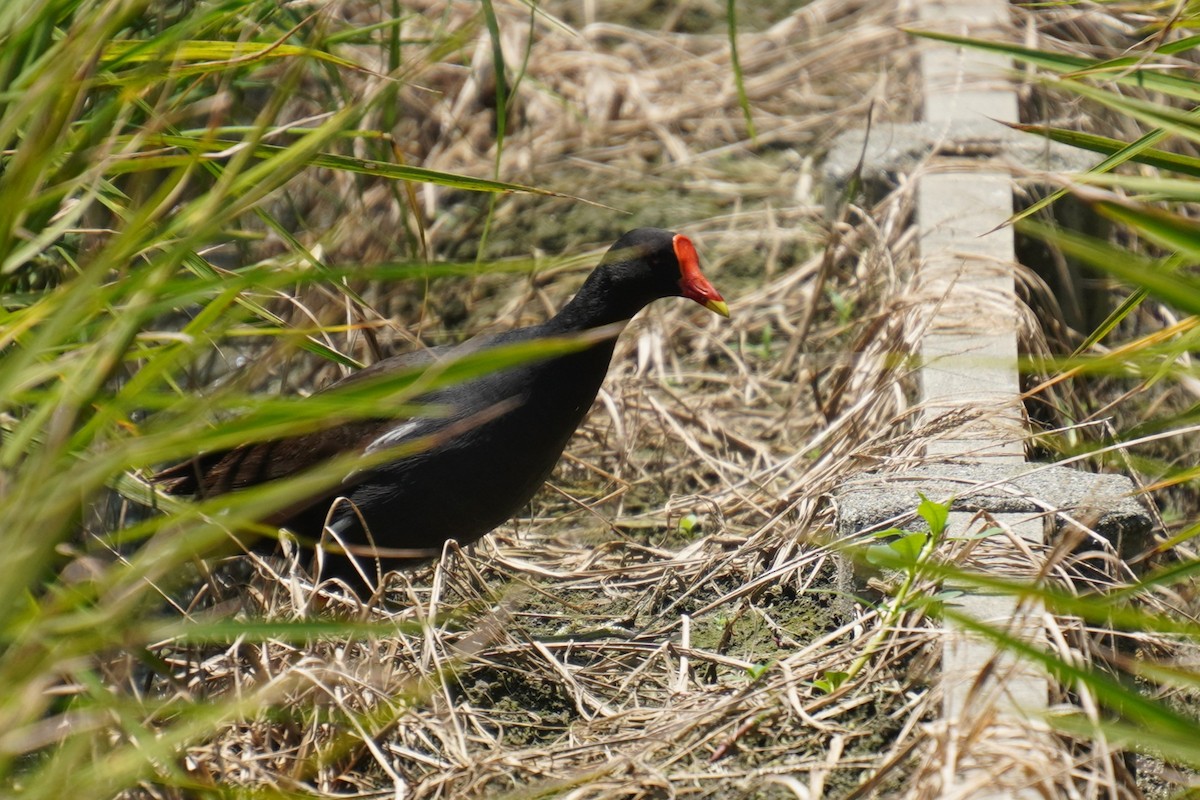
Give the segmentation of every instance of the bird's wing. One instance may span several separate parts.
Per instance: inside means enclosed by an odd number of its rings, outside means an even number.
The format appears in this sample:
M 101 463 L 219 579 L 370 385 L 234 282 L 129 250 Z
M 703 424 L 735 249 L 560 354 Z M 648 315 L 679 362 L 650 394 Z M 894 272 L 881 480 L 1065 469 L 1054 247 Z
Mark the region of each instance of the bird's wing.
M 322 430 L 287 438 L 244 445 L 227 450 L 204 453 L 156 473 L 152 480 L 170 494 L 194 494 L 204 497 L 220 494 L 303 472 L 337 456 L 353 452 L 371 452 L 420 435 L 422 429 L 437 424 L 436 418 L 397 419 L 395 426 L 380 433 L 379 420 L 356 420 Z
M 447 387 L 421 396 L 420 401 L 449 406 L 449 416 L 429 416 L 382 420 L 378 418 L 354 420 L 325 429 L 292 437 L 244 445 L 227 450 L 204 453 L 158 472 L 151 479 L 169 494 L 211 496 L 292 475 L 314 467 L 336 456 L 353 452 L 370 453 L 441 431 L 449 424 L 470 418 L 480 422 L 489 415 L 487 409 L 509 401 L 508 393 L 492 389 L 493 378 L 487 376 L 462 385 Z M 481 336 L 460 345 L 436 347 L 384 359 L 329 386 L 322 393 L 393 371 L 420 366 L 486 346 L 505 337 Z M 353 473 L 338 488 L 343 491 L 365 473 Z
M 282 439 L 253 443 L 225 450 L 204 453 L 160 471 L 151 478 L 166 492 L 179 495 L 192 494 L 205 497 L 251 486 L 295 474 L 316 466 L 336 456 L 356 451 L 367 452 L 398 444 L 434 430 L 440 424 L 435 417 L 417 417 L 409 419 L 397 419 L 392 426 L 381 428 L 379 419 L 352 420 L 329 428 Z M 321 392 L 329 391 L 391 370 L 416 366 L 433 361 L 437 355 L 434 351 L 424 350 L 388 358 L 336 382 Z

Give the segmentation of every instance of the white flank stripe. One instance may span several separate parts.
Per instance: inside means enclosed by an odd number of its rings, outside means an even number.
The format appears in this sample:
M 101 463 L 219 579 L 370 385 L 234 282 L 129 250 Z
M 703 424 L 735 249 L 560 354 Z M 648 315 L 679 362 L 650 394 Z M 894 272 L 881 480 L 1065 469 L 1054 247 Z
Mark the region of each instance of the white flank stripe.
M 365 453 L 371 453 L 395 444 L 397 444 L 406 438 L 416 430 L 420 424 L 420 420 L 411 420 L 405 422 L 390 430 L 374 440 L 367 446 Z

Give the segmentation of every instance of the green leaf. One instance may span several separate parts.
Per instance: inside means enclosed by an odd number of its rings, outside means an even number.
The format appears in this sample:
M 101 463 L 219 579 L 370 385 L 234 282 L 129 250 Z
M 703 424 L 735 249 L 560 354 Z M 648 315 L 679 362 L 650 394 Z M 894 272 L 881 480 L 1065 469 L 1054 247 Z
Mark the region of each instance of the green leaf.
M 764 663 L 759 663 L 746 668 L 746 672 L 752 681 L 756 681 L 762 678 L 766 674 L 770 667 L 770 664 Z
M 1170 709 L 1167 705 L 1144 695 L 1140 689 L 1130 681 L 1111 676 L 1094 669 L 1085 662 L 1069 661 L 1025 641 L 1006 630 L 977 620 L 970 616 L 947 609 L 945 615 L 964 628 L 983 635 L 1028 662 L 1039 664 L 1052 675 L 1067 685 L 1088 687 L 1107 708 L 1125 719 L 1157 731 L 1163 735 L 1184 736 L 1195 743 L 1196 721 Z
M 1030 220 L 1023 220 L 1016 226 L 1019 231 L 1051 243 L 1067 255 L 1077 259 L 1092 267 L 1109 273 L 1191 314 L 1200 314 L 1200 285 L 1190 277 L 1167 268 L 1163 261 L 1135 254 L 1105 241 L 1078 233 L 1055 228 Z
M 682 535 L 690 537 L 696 529 L 699 523 L 699 517 L 693 513 L 689 513 L 680 518 L 677 527 L 677 531 Z
M 1123 152 L 1130 147 L 1130 143 L 1099 135 L 1041 125 L 1014 124 L 1005 122 L 1013 129 L 1041 136 L 1056 142 L 1106 155 L 1110 155 Z M 1180 154 L 1154 148 L 1147 148 L 1131 155 L 1128 160 L 1162 169 L 1200 178 L 1200 158 Z
M 1108 156 L 1089 170 L 1089 174 L 1105 173 L 1128 161 L 1135 159 L 1142 153 L 1152 149 L 1152 145 L 1166 138 L 1168 132 L 1159 128 L 1148 132 L 1133 142 Z M 1032 204 L 1024 210 L 1013 215 L 1009 222 L 1014 223 L 1032 216 L 1069 193 L 1069 189 L 1063 188 Z
M 314 48 L 277 43 L 235 42 L 188 40 L 165 48 L 159 43 L 151 41 L 118 41 L 106 43 L 100 57 L 101 63 L 109 67 L 130 63 L 164 63 L 172 65 L 167 74 L 175 77 L 225 71 L 234 66 L 248 66 L 272 59 L 311 58 L 353 70 L 364 71 L 358 64 Z
M 752 143 L 756 140 L 756 130 L 753 118 L 751 105 L 745 87 L 743 71 L 741 66 L 737 44 L 737 27 L 736 0 L 727 0 L 726 14 L 731 63 L 739 102 L 747 128 L 747 132 Z
M 1009 43 L 992 41 L 937 32 L 902 28 L 911 35 L 986 52 L 991 52 L 1060 73 L 1076 75 L 1095 74 L 1126 85 L 1162 92 L 1193 101 L 1200 101 L 1200 84 L 1187 77 L 1140 66 L 1153 66 L 1141 58 L 1097 60 L 1029 48 Z
M 883 568 L 909 570 L 917 564 L 926 545 L 930 540 L 929 534 L 922 532 L 908 532 L 889 542 L 869 546 L 866 550 L 866 559 L 870 564 Z
M 1165 248 L 1177 251 L 1193 262 L 1200 261 L 1200 221 L 1166 210 L 1129 202 L 1098 201 L 1092 204 L 1101 214 L 1137 232 L 1140 236 Z M 1200 185 L 1193 184 L 1198 199 L 1200 199 Z
M 843 671 L 839 671 L 825 670 L 823 678 L 814 680 L 812 685 L 824 694 L 831 694 L 843 685 L 849 679 L 850 673 Z
M 558 197 L 571 197 L 557 192 L 518 184 L 473 177 L 431 169 L 403 165 L 390 162 L 325 153 L 314 153 L 305 157 L 304 166 L 324 168 L 397 180 L 429 183 L 472 191 L 489 192 L 519 192 Z M 246 147 L 247 143 L 235 140 L 200 138 L 170 135 L 150 137 L 149 145 L 178 148 L 188 153 L 179 155 L 162 155 L 149 159 L 136 155 L 115 159 L 109 172 L 115 174 L 176 166 L 187 166 L 198 157 L 221 160 L 229 158 Z M 287 154 L 290 148 L 259 143 L 251 146 L 253 157 L 264 160 Z
M 923 493 L 919 493 L 920 501 L 917 510 L 918 515 L 926 522 L 932 535 L 935 540 L 940 539 L 945 530 L 950 511 L 952 500 L 942 504 L 929 500 Z
M 1112 196 L 1111 201 L 1132 203 L 1144 201 L 1176 200 L 1184 202 L 1197 202 L 1200 198 L 1200 182 L 1184 179 L 1114 174 L 1100 174 L 1088 172 L 1072 175 L 1067 179 L 1074 183 L 1118 187 L 1140 196 L 1126 201 L 1122 197 Z M 1086 194 L 1086 187 L 1082 190 L 1075 186 L 1074 191 L 1086 202 L 1101 202 L 1110 198 L 1092 194 Z
M 1054 85 L 1101 103 L 1117 111 L 1166 131 L 1194 140 L 1200 140 L 1200 109 L 1185 111 L 1163 104 L 1124 95 L 1077 81 L 1063 80 Z M 1191 82 L 1194 87 L 1200 87 L 1197 83 Z
M 167 639 L 189 644 L 221 643 L 239 640 L 250 642 L 278 641 L 304 643 L 317 639 L 343 638 L 347 636 L 385 638 L 401 632 L 412 634 L 420 632 L 420 624 L 393 620 L 382 622 L 368 622 L 330 619 L 290 620 L 289 621 L 240 619 L 200 619 L 195 621 L 175 620 L 164 623 L 151 623 L 144 634 L 145 641 L 159 641 Z
M 1200 83 L 1190 78 L 1149 68 L 1139 69 L 1145 62 L 1141 56 L 1112 60 L 1093 60 L 1014 45 L 928 31 L 907 30 L 913 35 L 988 52 L 994 52 L 1065 75 L 1082 76 L 1090 74 L 1099 74 L 1118 83 L 1165 92 L 1194 101 L 1200 101 Z M 1105 172 L 1149 149 L 1169 133 L 1194 127 L 1200 108 L 1193 112 L 1177 112 L 1173 109 L 1139 101 L 1127 101 L 1122 96 L 1086 85 L 1080 81 L 1063 78 L 1055 86 L 1087 96 L 1130 114 L 1161 125 L 1094 166 L 1091 172 Z M 1027 218 L 1064 196 L 1067 190 L 1058 190 L 1010 218 L 1010 223 Z

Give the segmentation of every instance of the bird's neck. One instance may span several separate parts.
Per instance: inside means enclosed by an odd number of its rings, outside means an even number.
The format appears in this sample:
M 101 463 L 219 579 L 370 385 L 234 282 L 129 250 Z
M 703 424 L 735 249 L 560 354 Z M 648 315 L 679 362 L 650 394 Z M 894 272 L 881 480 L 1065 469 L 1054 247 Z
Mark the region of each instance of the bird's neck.
M 646 298 L 631 296 L 614 288 L 610 277 L 604 269 L 593 271 L 573 299 L 562 308 L 557 315 L 546 323 L 547 328 L 556 333 L 573 333 L 612 324 L 628 322 L 647 302 Z

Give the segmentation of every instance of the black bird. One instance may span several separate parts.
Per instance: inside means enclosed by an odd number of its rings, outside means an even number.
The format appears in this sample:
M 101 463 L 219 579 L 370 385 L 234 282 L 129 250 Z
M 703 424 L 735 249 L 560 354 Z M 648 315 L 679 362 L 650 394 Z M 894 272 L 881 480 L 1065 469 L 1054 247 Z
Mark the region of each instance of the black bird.
M 169 493 L 210 496 L 289 476 L 347 452 L 369 453 L 431 435 L 436 443 L 428 449 L 376 467 L 354 472 L 328 493 L 267 521 L 289 529 L 303 540 L 320 541 L 326 519 L 337 541 L 344 542 L 368 575 L 375 571 L 372 559 L 378 558 L 384 571 L 439 555 L 445 540 L 471 543 L 507 520 L 529 500 L 547 478 L 593 402 L 605 376 L 615 345 L 616 332 L 575 352 L 499 371 L 423 395 L 419 400 L 449 409 L 444 416 L 353 421 L 312 433 L 205 454 L 162 471 L 153 478 Z M 544 338 L 568 336 L 609 325 L 619 329 L 652 300 L 674 296 L 686 297 L 727 318 L 729 307 L 701 272 L 695 247 L 686 236 L 661 229 L 643 228 L 626 233 L 612 246 L 572 300 L 557 315 L 542 324 L 475 338 L 462 345 L 439 348 L 387 358 L 337 383 L 334 387 L 392 370 L 405 369 L 475 350 Z M 329 558 L 326 573 L 362 586 L 354 566 L 344 558 Z M 338 496 L 348 498 L 331 511 L 330 504 Z

